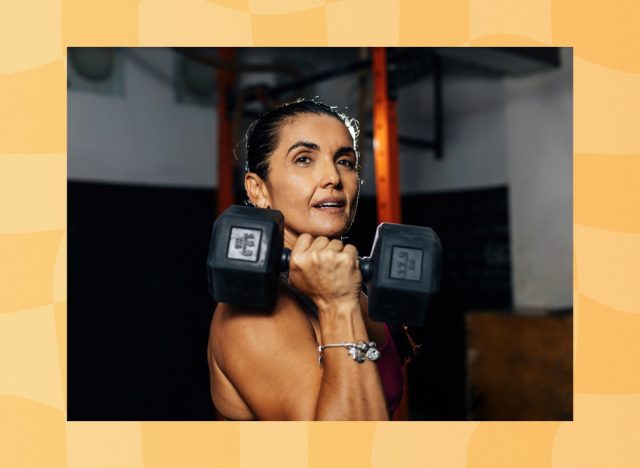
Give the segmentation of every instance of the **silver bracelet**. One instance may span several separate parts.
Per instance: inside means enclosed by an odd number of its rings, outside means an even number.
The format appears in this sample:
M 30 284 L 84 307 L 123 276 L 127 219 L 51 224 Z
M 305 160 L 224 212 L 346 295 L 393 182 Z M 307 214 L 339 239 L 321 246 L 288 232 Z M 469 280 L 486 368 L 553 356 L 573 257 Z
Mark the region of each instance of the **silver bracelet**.
M 380 357 L 380 353 L 377 348 L 377 344 L 372 341 L 369 342 L 361 341 L 357 343 L 353 342 L 331 343 L 333 344 L 319 345 L 318 349 L 319 354 L 317 363 L 322 364 L 324 349 L 329 348 L 343 347 L 347 349 L 348 355 L 355 361 L 362 364 L 367 359 L 374 361 L 378 360 Z

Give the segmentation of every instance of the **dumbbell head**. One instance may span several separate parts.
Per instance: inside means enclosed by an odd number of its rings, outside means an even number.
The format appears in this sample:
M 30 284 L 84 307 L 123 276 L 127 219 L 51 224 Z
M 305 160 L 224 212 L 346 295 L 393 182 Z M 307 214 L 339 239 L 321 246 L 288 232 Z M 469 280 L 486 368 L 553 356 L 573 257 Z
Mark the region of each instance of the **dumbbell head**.
M 250 207 L 233 205 L 218 217 L 214 223 L 207 261 L 209 291 L 215 301 L 251 307 L 271 307 L 275 300 L 283 246 L 284 218 L 281 212 L 274 210 L 266 210 Z
M 387 223 L 378 225 L 371 254 L 372 272 L 369 282 L 369 314 L 373 320 L 415 326 L 424 325 L 431 295 L 439 289 L 442 249 L 440 240 L 431 228 Z

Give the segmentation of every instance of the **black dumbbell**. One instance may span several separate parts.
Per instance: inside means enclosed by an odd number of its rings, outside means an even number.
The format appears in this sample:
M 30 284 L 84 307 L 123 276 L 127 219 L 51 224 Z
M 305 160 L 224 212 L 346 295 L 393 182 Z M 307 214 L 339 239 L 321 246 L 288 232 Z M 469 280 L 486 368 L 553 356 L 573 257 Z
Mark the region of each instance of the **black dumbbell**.
M 215 301 L 244 306 L 270 308 L 275 302 L 279 273 L 288 270 L 290 251 L 284 247 L 284 217 L 280 211 L 233 205 L 221 214 L 214 223 L 207 262 L 209 291 Z M 360 259 L 360 266 L 369 294 L 369 314 L 373 320 L 417 326 L 422 325 L 426 317 L 430 296 L 438 290 L 442 250 L 439 238 L 431 228 L 385 223 L 378 225 L 371 255 Z

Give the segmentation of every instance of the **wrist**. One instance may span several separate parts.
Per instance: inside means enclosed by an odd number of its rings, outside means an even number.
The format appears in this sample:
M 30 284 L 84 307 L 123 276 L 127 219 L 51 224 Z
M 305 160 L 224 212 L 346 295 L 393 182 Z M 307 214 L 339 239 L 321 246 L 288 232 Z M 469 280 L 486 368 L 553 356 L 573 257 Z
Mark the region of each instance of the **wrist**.
M 323 305 L 318 307 L 318 314 L 320 325 L 322 341 L 324 343 L 347 341 L 369 340 L 361 312 L 359 301 L 346 301 L 344 302 L 335 302 Z
M 360 304 L 358 298 L 344 298 L 337 300 L 325 301 L 321 300 L 316 302 L 319 317 L 322 322 L 322 317 L 329 318 L 333 321 L 334 320 L 346 319 L 361 315 L 360 308 Z

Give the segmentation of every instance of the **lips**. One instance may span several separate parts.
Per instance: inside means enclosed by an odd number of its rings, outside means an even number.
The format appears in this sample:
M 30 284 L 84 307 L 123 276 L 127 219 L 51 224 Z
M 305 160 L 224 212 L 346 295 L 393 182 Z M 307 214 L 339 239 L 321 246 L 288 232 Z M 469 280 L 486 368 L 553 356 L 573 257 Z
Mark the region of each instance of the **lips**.
M 328 209 L 343 208 L 346 206 L 346 202 L 343 198 L 335 197 L 330 197 L 321 200 L 312 206 L 315 208 Z

